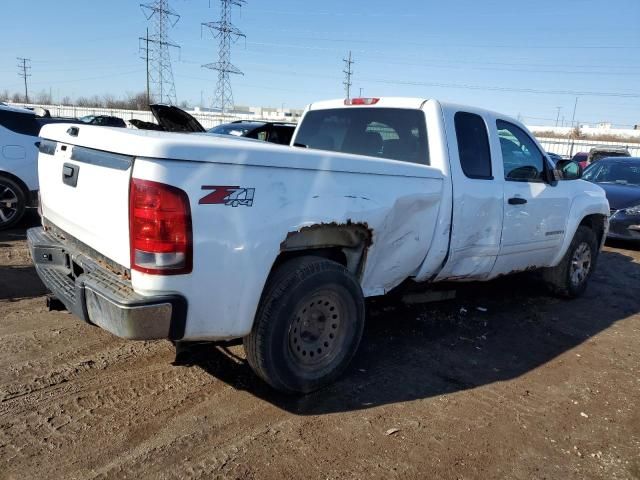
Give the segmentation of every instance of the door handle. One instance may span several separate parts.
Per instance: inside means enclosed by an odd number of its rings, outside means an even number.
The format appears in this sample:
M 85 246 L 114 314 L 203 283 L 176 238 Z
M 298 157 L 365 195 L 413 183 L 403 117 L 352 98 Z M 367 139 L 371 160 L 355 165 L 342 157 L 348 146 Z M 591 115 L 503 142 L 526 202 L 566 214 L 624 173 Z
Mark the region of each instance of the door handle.
M 507 200 L 510 205 L 522 205 L 527 203 L 527 200 L 523 198 L 519 197 L 514 197 Z
M 80 166 L 72 164 L 64 163 L 62 171 L 62 179 L 63 183 L 72 187 L 76 187 L 77 185 Z

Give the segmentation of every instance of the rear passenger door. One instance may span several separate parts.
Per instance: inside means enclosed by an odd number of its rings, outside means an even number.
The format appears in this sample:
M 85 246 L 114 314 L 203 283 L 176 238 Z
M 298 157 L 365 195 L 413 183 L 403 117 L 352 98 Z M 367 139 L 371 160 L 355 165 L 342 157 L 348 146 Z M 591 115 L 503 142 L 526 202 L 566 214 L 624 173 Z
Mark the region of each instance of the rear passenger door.
M 453 193 L 453 206 L 450 249 L 446 263 L 437 280 L 452 279 L 485 279 L 492 270 L 499 252 L 503 217 L 503 184 L 501 167 L 496 159 L 500 158 L 489 140 L 489 131 L 487 118 L 471 111 L 444 110 L 446 132 L 455 132 L 455 137 L 448 140 Z
M 523 128 L 509 121 L 497 119 L 495 126 L 500 147 L 504 173 L 504 214 L 503 231 L 500 254 L 494 270 L 494 275 L 535 267 L 546 266 L 551 262 L 564 238 L 564 232 L 570 205 L 566 185 L 562 182 L 549 183 L 550 167 L 543 152 L 532 138 Z

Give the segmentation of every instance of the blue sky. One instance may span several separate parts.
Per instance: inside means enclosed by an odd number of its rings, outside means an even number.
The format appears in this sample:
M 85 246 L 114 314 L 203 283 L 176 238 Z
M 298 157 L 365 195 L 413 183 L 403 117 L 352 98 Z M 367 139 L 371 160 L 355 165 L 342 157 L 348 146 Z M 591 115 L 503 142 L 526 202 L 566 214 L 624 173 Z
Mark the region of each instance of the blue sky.
M 361 87 L 365 96 L 417 96 L 478 105 L 521 117 L 529 124 L 555 124 L 558 106 L 567 123 L 571 118 L 576 95 L 580 96 L 576 118 L 583 123 L 609 121 L 622 126 L 640 123 L 640 0 L 445 0 L 330 0 L 316 1 L 286 0 L 249 0 L 245 8 L 234 10 L 234 24 L 248 35 L 234 46 L 232 60 L 246 75 L 232 78 L 235 104 L 298 107 L 319 99 L 344 97 L 342 59 L 350 49 L 355 59 L 353 84 L 356 95 Z M 145 90 L 145 69 L 137 47 L 147 25 L 138 0 L 3 0 L 0 36 L 0 90 L 21 91 L 15 56 L 32 58 L 31 91 L 51 90 L 55 98 L 110 94 L 118 96 Z M 210 104 L 215 88 L 216 74 L 200 66 L 217 60 L 217 42 L 201 32 L 200 24 L 219 17 L 219 0 L 172 0 L 171 5 L 182 17 L 171 33 L 174 41 L 182 46 L 179 56 L 176 51 L 173 63 L 178 101 Z

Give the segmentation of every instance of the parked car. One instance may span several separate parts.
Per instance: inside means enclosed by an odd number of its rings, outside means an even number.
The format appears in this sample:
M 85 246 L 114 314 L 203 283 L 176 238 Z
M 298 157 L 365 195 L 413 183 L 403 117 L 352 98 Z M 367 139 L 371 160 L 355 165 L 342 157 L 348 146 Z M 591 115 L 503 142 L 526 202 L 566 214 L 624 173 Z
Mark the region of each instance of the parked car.
M 551 290 L 568 298 L 582 294 L 593 271 L 608 226 L 609 206 L 602 188 L 570 175 L 572 163 L 566 160 L 561 174 L 548 160 L 542 148 L 522 123 L 498 113 L 418 98 L 356 99 L 318 102 L 307 107 L 291 142 L 299 148 L 231 138 L 80 126 L 71 136 L 66 125 L 50 125 L 43 129 L 39 167 L 43 227 L 28 230 L 28 242 L 39 277 L 73 314 L 118 336 L 131 339 L 214 340 L 243 338 L 249 366 L 272 387 L 287 392 L 309 392 L 330 383 L 344 371 L 359 345 L 365 323 L 365 297 L 382 296 L 407 281 L 430 283 L 446 281 L 484 281 L 515 272 L 540 268 Z
M 609 237 L 636 240 L 640 240 L 640 158 L 617 158 L 604 158 L 593 164 L 584 172 L 584 179 L 593 182 L 605 190 L 610 206 L 611 211 Z
M 588 162 L 589 152 L 578 152 L 573 156 L 571 160 L 577 163 L 584 169 L 588 166 Z
M 630 153 L 627 148 L 623 147 L 609 146 L 602 146 L 600 147 L 595 147 L 590 150 L 587 160 L 587 166 L 598 161 L 603 158 L 620 157 L 631 157 Z
M 0 230 L 12 227 L 21 219 L 27 208 L 36 207 L 37 203 L 38 180 L 37 175 L 38 135 L 41 127 L 46 124 L 64 122 L 75 122 L 71 119 L 52 118 L 46 111 L 46 117 L 39 117 L 34 110 L 27 109 L 4 105 L 0 105 Z
M 126 122 L 121 118 L 113 116 L 105 115 L 88 115 L 78 118 L 81 122 L 93 125 L 113 127 L 126 128 Z
M 296 127 L 294 123 L 269 122 L 257 121 L 240 120 L 229 123 L 220 125 L 208 130 L 208 133 L 239 136 L 256 139 L 278 144 L 289 145 Z
M 555 153 L 547 152 L 546 152 L 548 156 L 550 159 L 555 164 L 559 161 L 563 160 L 563 157 L 560 155 Z

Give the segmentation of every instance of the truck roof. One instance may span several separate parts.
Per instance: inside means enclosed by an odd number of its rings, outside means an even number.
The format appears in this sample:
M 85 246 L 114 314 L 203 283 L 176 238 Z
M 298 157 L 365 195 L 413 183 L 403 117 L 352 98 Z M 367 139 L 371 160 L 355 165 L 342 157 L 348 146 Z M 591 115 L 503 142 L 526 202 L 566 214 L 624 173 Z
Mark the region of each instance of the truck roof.
M 354 105 L 354 108 L 390 108 L 421 109 L 426 102 L 434 102 L 440 105 L 443 110 L 463 111 L 472 113 L 485 114 L 507 120 L 517 124 L 522 124 L 512 117 L 501 113 L 477 107 L 447 102 L 442 102 L 435 99 L 412 97 L 375 97 L 375 103 Z M 345 108 L 345 98 L 315 102 L 307 106 L 307 110 L 320 110 L 340 108 Z

